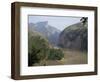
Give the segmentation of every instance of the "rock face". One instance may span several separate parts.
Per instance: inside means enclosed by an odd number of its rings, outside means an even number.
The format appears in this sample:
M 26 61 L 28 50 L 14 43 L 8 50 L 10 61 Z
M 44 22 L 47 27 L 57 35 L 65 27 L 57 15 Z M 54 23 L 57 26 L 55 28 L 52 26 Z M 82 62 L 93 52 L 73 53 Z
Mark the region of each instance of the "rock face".
M 29 24 L 29 28 L 31 31 L 35 31 L 39 33 L 41 33 L 41 35 L 47 38 L 49 42 L 53 45 L 57 45 L 58 41 L 59 33 L 60 35 L 60 30 L 59 30 L 56 28 L 48 24 L 48 21 L 42 21 L 44 22 L 39 22 L 34 24 L 32 23 Z
M 85 51 L 83 50 L 87 51 L 87 47 L 88 43 L 87 39 L 88 35 L 87 30 L 87 24 L 83 25 L 82 23 L 79 23 L 72 25 L 64 29 L 59 36 L 59 44 L 58 44 L 60 47 L 74 50 L 80 50 Z

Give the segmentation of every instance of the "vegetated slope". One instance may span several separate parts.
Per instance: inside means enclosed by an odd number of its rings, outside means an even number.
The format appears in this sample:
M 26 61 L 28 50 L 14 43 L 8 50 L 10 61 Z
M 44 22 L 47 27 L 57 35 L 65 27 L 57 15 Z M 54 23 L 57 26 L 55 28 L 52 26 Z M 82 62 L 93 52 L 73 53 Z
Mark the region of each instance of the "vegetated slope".
M 28 66 L 32 66 L 36 65 L 40 66 L 40 65 L 44 66 L 42 65 L 46 65 L 46 61 L 48 60 L 52 60 L 50 61 L 55 60 L 61 60 L 62 59 L 64 55 L 62 51 L 60 49 L 56 49 L 52 47 L 52 46 L 45 37 L 41 35 L 42 34 L 35 31 L 32 31 L 30 28 L 28 31 Z

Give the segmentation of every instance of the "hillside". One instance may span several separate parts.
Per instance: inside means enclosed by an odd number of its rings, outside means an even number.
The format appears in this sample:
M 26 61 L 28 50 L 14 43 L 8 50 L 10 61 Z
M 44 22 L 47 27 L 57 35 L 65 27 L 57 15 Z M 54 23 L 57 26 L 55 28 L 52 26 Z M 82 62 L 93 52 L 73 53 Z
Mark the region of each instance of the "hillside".
M 36 31 L 32 31 L 30 28 L 28 31 L 28 66 L 32 66 L 37 65 L 35 66 L 39 65 L 43 65 L 41 66 L 45 65 L 43 66 L 47 65 L 47 61 L 50 60 L 50 61 L 57 60 L 59 61 L 60 60 L 64 57 L 64 55 L 61 49 L 56 49 L 52 47 L 52 46 L 47 39 L 43 36 L 42 35 L 42 34 Z
M 60 32 L 61 31 L 56 28 L 50 25 L 49 25 L 47 21 L 42 21 L 44 22 L 40 22 L 33 24 L 35 23 L 29 23 L 29 28 L 31 31 L 35 31 L 39 33 L 41 33 L 41 35 L 48 39 L 49 42 L 53 45 L 57 45 L 58 41 L 58 37 Z
M 39 33 L 35 31 L 31 31 L 29 28 L 28 33 L 28 49 L 29 51 L 27 52 L 31 53 L 33 43 L 37 45 L 35 46 L 40 46 L 38 45 L 42 46 L 39 44 L 42 42 L 38 43 L 40 42 L 36 40 L 40 39 L 41 42 L 42 40 L 46 42 L 43 42 L 47 44 L 48 47 L 49 45 L 48 40 L 43 36 Z
M 88 32 L 87 28 L 87 24 L 83 25 L 82 23 L 76 23 L 78 24 L 74 24 L 65 28 L 61 33 L 59 36 L 59 46 L 63 48 L 66 48 L 74 50 L 80 50 L 85 51 L 83 50 L 87 51 L 87 43 L 88 45 L 87 36 L 88 38 L 87 30 Z

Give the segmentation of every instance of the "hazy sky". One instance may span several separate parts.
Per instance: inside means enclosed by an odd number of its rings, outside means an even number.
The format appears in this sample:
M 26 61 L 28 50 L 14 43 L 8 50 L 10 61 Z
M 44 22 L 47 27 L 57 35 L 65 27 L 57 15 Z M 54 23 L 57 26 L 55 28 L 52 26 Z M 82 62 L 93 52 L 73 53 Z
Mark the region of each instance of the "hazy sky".
M 35 23 L 39 22 L 48 21 L 48 24 L 55 27 L 60 30 L 62 30 L 66 27 L 73 24 L 80 22 L 81 17 L 69 17 L 65 16 L 67 17 L 63 16 L 42 16 L 34 15 L 30 15 L 28 19 L 29 21 L 27 22 L 31 23 Z

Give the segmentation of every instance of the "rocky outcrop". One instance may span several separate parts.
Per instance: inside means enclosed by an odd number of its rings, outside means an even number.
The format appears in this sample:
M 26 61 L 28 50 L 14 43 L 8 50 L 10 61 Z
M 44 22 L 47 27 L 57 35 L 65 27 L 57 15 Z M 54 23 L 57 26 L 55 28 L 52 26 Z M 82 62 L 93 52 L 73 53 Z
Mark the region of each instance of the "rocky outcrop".
M 41 35 L 48 39 L 52 46 L 53 44 L 54 46 L 57 45 L 58 41 L 59 33 L 60 35 L 60 30 L 59 30 L 56 28 L 48 24 L 48 21 L 42 21 L 44 22 L 40 22 L 33 24 L 34 23 L 29 23 L 29 28 L 31 31 L 35 31 L 39 33 L 41 33 Z
M 82 23 L 78 23 L 73 25 L 72 25 L 64 29 L 61 33 L 59 37 L 59 44 L 58 45 L 63 48 L 66 48 L 76 50 L 80 50 L 85 51 L 83 50 L 87 51 L 88 40 L 87 39 L 88 35 L 87 30 L 87 24 L 83 25 Z

